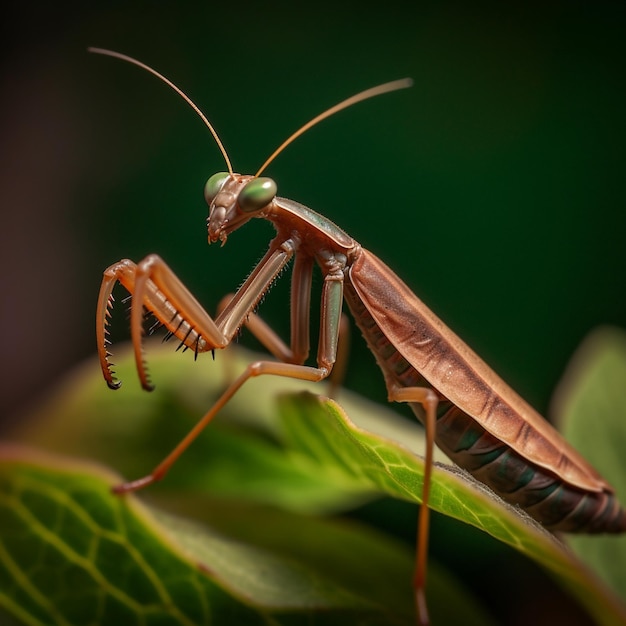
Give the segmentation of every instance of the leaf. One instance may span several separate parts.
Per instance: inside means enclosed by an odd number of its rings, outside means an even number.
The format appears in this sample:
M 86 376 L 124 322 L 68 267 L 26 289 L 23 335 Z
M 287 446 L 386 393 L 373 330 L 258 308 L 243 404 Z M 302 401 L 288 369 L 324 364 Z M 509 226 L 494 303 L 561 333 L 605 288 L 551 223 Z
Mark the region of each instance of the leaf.
M 382 494 L 418 503 L 422 483 L 423 467 L 421 459 L 391 439 L 407 442 L 417 441 L 417 428 L 405 424 L 386 409 L 353 401 L 343 391 L 340 401 L 354 420 L 366 423 L 367 431 L 355 426 L 335 403 L 304 395 L 283 395 L 276 410 L 274 402 L 278 393 L 290 388 L 302 388 L 304 384 L 269 377 L 248 382 L 221 414 L 181 458 L 160 486 L 150 489 L 150 493 L 189 495 L 207 494 L 273 504 L 292 511 L 325 513 L 341 510 Z M 172 355 L 153 349 L 148 353 L 154 379 L 160 387 L 151 397 L 132 388 L 114 394 L 103 388 L 94 365 L 92 372 L 79 375 L 39 412 L 44 419 L 26 426 L 21 437 L 68 453 L 88 455 L 110 464 L 131 478 L 139 477 L 159 462 L 213 401 L 224 380 L 220 372 L 213 381 L 202 368 L 179 358 L 173 366 Z M 545 567 L 600 624 L 625 624 L 624 609 L 612 594 L 553 536 L 520 511 L 505 504 L 487 488 L 460 470 L 437 466 L 430 497 L 433 509 L 476 527 L 520 551 Z M 238 357 L 232 354 L 225 370 L 239 371 Z M 133 371 L 126 358 L 118 359 L 120 370 Z M 383 427 L 385 437 L 370 431 Z
M 572 554 L 557 539 L 524 513 L 502 501 L 486 487 L 461 470 L 439 465 L 434 468 L 430 505 L 434 510 L 479 528 L 538 562 L 557 577 L 561 584 L 577 597 L 599 623 L 624 624 L 626 620 L 624 608 Z M 419 502 L 422 489 L 423 464 L 421 460 L 402 448 L 355 427 L 333 402 L 322 403 L 312 396 L 282 398 L 281 405 L 287 408 L 285 412 L 288 431 L 297 435 L 287 435 L 289 450 L 299 449 L 309 458 L 315 458 L 321 449 L 323 458 L 335 454 L 337 458 L 332 467 L 343 467 L 347 473 L 379 488 L 382 492 L 397 498 Z M 322 419 L 321 410 L 326 411 L 327 419 Z
M 189 559 L 168 550 L 168 538 L 157 534 L 153 523 L 137 503 L 128 504 L 110 494 L 110 486 L 116 478 L 94 466 L 68 462 L 27 452 L 22 449 L 2 447 L 0 451 L 0 531 L 0 606 L 26 624 L 104 624 L 108 623 L 141 624 L 157 624 L 167 618 L 168 623 L 189 625 L 208 622 L 215 605 L 237 617 L 244 617 L 252 623 L 262 623 L 240 603 L 236 603 L 199 571 Z
M 134 496 L 119 498 L 109 490 L 120 478 L 93 464 L 68 460 L 19 447 L 0 446 L 0 620 L 6 616 L 24 624 L 207 624 L 211 623 L 248 624 L 413 624 L 412 605 L 402 587 L 410 586 L 411 554 L 382 536 L 354 525 L 348 527 L 324 521 L 306 520 L 302 529 L 299 518 L 277 511 L 254 511 L 254 523 L 268 522 L 283 542 L 281 551 L 243 544 L 204 526 L 144 507 Z M 467 623 L 487 623 L 451 581 L 434 572 L 435 590 L 455 603 L 441 614 L 453 619 L 468 618 Z M 315 537 L 314 551 L 302 549 L 302 531 Z M 363 553 L 379 568 L 363 568 Z M 301 557 L 315 553 L 315 559 Z
M 611 477 L 611 482 L 621 502 L 626 502 L 626 464 L 624 460 L 626 445 L 626 333 L 618 328 L 604 327 L 596 330 L 586 339 L 574 356 L 555 395 L 553 412 L 565 435 L 604 476 Z M 568 542 L 579 556 L 592 566 L 595 572 L 626 601 L 626 536 L 568 536 Z
M 114 393 L 103 383 L 96 360 L 90 361 L 60 383 L 56 390 L 22 421 L 23 426 L 13 434 L 20 441 L 64 454 L 91 458 L 111 466 L 129 478 L 137 478 L 156 466 L 212 404 L 225 385 L 230 372 L 240 372 L 254 357 L 247 352 L 229 349 L 216 364 L 209 359 L 197 363 L 158 344 L 148 346 L 149 365 L 157 390 L 146 394 L 137 384 L 132 352 L 128 348 L 116 354 L 115 362 L 125 385 Z M 380 494 L 369 486 L 344 477 L 331 483 L 303 461 L 296 465 L 278 442 L 281 434 L 276 405 L 277 395 L 308 389 L 315 393 L 323 393 L 325 386 L 269 376 L 249 381 L 226 406 L 216 419 L 180 459 L 162 484 L 154 486 L 151 490 L 204 491 L 209 487 L 214 495 L 246 497 L 304 512 L 323 513 L 348 509 Z M 363 428 L 409 444 L 416 452 L 423 449 L 423 431 L 417 424 L 401 418 L 385 407 L 374 405 L 342 389 L 340 399 L 347 411 Z M 251 473 L 250 466 L 258 468 Z

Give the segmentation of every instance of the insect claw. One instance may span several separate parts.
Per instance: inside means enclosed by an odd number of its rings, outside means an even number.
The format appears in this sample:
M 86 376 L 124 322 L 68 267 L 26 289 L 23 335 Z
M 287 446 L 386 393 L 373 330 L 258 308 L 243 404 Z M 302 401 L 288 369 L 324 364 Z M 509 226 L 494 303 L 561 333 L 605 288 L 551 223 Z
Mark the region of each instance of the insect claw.
M 121 381 L 112 379 L 111 381 L 107 380 L 107 385 L 110 389 L 115 390 L 119 389 L 120 388 L 122 383 Z

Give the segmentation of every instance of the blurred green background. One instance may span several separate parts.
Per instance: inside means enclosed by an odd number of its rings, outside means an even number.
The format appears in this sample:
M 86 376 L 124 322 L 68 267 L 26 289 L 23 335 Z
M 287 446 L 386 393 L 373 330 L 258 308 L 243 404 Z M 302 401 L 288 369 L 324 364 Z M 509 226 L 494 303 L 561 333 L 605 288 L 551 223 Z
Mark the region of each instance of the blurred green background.
M 167 75 L 190 95 L 215 124 L 238 172 L 251 173 L 287 135 L 323 109 L 364 88 L 408 75 L 416 82 L 412 89 L 377 98 L 327 120 L 289 147 L 266 171 L 277 180 L 280 195 L 297 200 L 326 215 L 387 262 L 436 313 L 544 415 L 551 394 L 573 350 L 590 329 L 606 322 L 626 327 L 624 276 L 626 265 L 626 72 L 626 4 L 619 2 L 464 3 L 460 2 L 210 3 L 180 2 L 96 2 L 66 9 L 62 4 L 14 3 L 5 9 L 1 83 L 1 319 L 2 417 L 15 414 L 80 359 L 95 355 L 94 310 L 102 269 L 121 258 L 160 253 L 211 312 L 224 294 L 235 289 L 265 250 L 273 231 L 258 220 L 231 237 L 226 248 L 207 247 L 202 187 L 207 177 L 225 166 L 207 130 L 187 106 L 153 76 L 118 61 L 85 53 L 87 46 L 102 46 L 133 55 Z M 355 332 L 347 385 L 384 401 L 384 384 L 372 358 Z M 286 276 L 269 294 L 260 312 L 286 335 L 288 280 Z
M 202 185 L 208 176 L 225 168 L 219 152 L 199 119 L 169 89 L 138 68 L 84 52 L 88 45 L 107 47 L 134 55 L 168 75 L 197 101 L 217 127 L 238 171 L 252 172 L 292 130 L 325 108 L 363 88 L 398 77 L 412 76 L 414 88 L 369 101 L 324 122 L 291 146 L 268 168 L 282 194 L 326 214 L 389 264 L 454 329 L 527 399 L 544 412 L 551 392 L 574 348 L 591 327 L 603 323 L 626 325 L 624 284 L 626 215 L 625 4 L 548 2 L 518 6 L 496 3 L 358 3 L 315 4 L 105 3 L 70 11 L 56 5 L 17 4 L 6 14 L 2 76 L 2 324 L 2 413 L 31 398 L 79 358 L 94 354 L 93 311 L 102 268 L 124 256 L 138 260 L 150 251 L 161 254 L 211 311 L 224 293 L 234 290 L 264 251 L 272 231 L 268 225 L 255 221 L 232 237 L 226 249 L 207 248 Z M 384 395 L 381 377 L 356 336 L 347 385 Z M 271 292 L 261 310 L 269 321 L 284 324 L 288 279 Z

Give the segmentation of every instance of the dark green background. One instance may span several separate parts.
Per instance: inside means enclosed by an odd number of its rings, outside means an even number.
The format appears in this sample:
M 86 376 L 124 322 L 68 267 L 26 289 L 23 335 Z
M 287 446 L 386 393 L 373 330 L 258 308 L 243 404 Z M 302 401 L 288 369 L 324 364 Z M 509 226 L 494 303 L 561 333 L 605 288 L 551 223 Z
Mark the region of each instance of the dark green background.
M 88 45 L 111 48 L 138 57 L 175 81 L 200 105 L 217 127 L 238 171 L 251 173 L 287 135 L 326 107 L 364 88 L 406 75 L 415 79 L 414 88 L 363 103 L 324 122 L 287 149 L 266 171 L 278 182 L 279 193 L 323 212 L 384 260 L 462 337 L 532 404 L 545 414 L 550 396 L 575 346 L 597 324 L 626 325 L 625 269 L 626 189 L 625 5 L 621 2 L 465 3 L 461 2 L 209 3 L 177 2 L 91 3 L 83 9 L 23 3 L 5 10 L 2 62 L 1 277 L 2 414 L 6 417 L 51 385 L 77 360 L 95 353 L 93 312 L 102 269 L 123 256 L 138 260 L 151 251 L 161 254 L 211 312 L 222 295 L 236 288 L 266 248 L 272 229 L 257 220 L 231 237 L 226 248 L 207 247 L 202 187 L 207 177 L 225 165 L 201 121 L 166 87 L 139 69 L 85 52 Z M 355 333 L 347 385 L 384 400 L 384 385 L 373 361 Z M 268 296 L 260 312 L 278 327 L 286 326 L 288 282 L 286 278 Z
M 159 252 L 212 311 L 222 294 L 235 289 L 266 247 L 272 229 L 256 221 L 230 239 L 227 248 L 207 247 L 201 186 L 209 175 L 225 166 L 202 122 L 166 87 L 139 69 L 85 52 L 87 45 L 108 47 L 134 55 L 170 76 L 202 106 L 221 134 L 237 170 L 251 173 L 291 131 L 326 107 L 365 87 L 408 75 L 416 81 L 413 89 L 378 98 L 343 112 L 308 133 L 273 163 L 267 173 L 278 181 L 279 193 L 323 212 L 390 264 L 453 329 L 542 412 L 571 352 L 590 329 L 601 323 L 625 324 L 626 139 L 624 3 L 549 2 L 520 5 L 450 3 L 224 4 L 223 3 L 95 3 L 79 12 L 25 3 L 8 11 L 3 61 L 2 120 L 2 406 L 14 408 L 60 376 L 71 363 L 94 352 L 93 313 L 101 269 L 117 259 Z M 356 338 L 348 385 L 384 394 L 380 375 Z M 285 315 L 287 280 L 269 295 L 261 311 L 268 320 Z

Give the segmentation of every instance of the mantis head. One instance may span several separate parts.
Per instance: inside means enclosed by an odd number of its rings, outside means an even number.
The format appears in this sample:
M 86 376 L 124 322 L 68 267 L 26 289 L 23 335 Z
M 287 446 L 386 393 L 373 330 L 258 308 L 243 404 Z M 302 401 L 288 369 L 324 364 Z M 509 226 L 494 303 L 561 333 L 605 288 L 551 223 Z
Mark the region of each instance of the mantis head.
M 228 172 L 219 172 L 210 177 L 204 187 L 204 196 L 209 208 L 209 215 L 207 222 L 209 244 L 219 240 L 223 246 L 229 234 L 244 224 L 251 218 L 257 216 L 262 216 L 264 209 L 270 205 L 277 193 L 277 185 L 271 178 L 237 174 Z
M 412 86 L 412 80 L 407 78 L 389 82 L 363 91 L 345 100 L 326 110 L 302 126 L 285 140 L 266 160 L 254 176 L 235 174 L 229 157 L 216 131 L 205 115 L 185 93 L 167 78 L 149 66 L 129 56 L 116 52 L 99 48 L 88 48 L 90 52 L 114 57 L 138 66 L 160 79 L 181 96 L 203 121 L 211 133 L 221 152 L 227 168 L 227 172 L 217 173 L 210 177 L 205 185 L 204 195 L 209 207 L 209 216 L 207 222 L 209 244 L 219 240 L 224 245 L 228 235 L 254 216 L 264 217 L 263 211 L 272 203 L 278 188 L 272 179 L 260 176 L 270 163 L 295 139 L 322 120 L 356 103 L 381 94 Z

